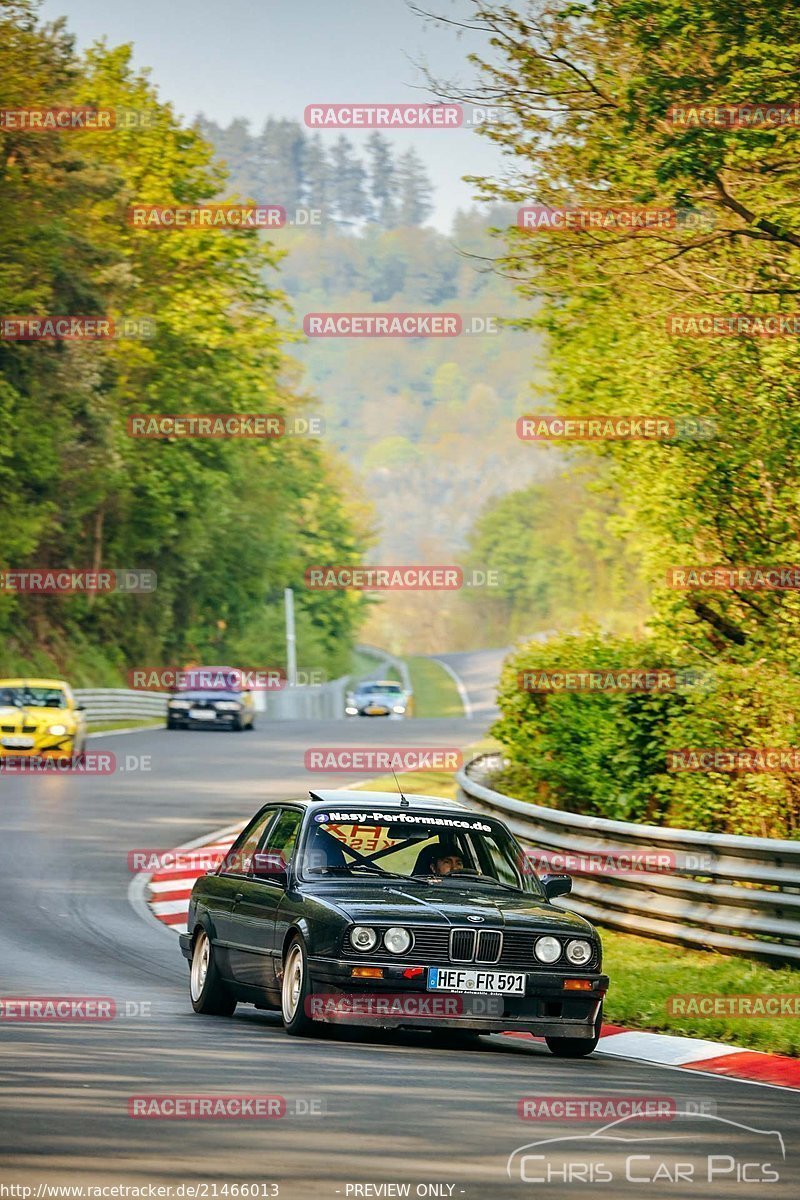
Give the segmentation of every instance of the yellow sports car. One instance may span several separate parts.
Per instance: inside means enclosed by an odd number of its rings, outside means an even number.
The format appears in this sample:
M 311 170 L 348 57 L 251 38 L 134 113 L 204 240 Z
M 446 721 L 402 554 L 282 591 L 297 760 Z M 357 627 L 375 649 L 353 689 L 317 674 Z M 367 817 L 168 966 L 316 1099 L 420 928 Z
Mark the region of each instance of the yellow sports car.
M 74 758 L 83 753 L 86 739 L 86 722 L 82 705 L 77 704 L 69 686 L 64 680 L 42 679 L 0 679 L 0 757 L 45 757 Z

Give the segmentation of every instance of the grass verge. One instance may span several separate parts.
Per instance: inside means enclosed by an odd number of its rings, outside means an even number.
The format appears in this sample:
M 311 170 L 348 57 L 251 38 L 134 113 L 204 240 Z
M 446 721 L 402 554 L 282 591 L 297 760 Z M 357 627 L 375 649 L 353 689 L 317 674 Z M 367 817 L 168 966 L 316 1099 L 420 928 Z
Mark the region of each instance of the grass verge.
M 604 968 L 611 981 L 605 1008 L 606 1021 L 639 1029 L 707 1039 L 757 1050 L 800 1056 L 800 1017 L 691 1017 L 674 1012 L 671 997 L 683 998 L 694 995 L 715 996 L 800 996 L 800 971 L 789 967 L 775 968 L 763 963 L 708 951 L 687 949 L 667 943 L 601 928 L 604 951 Z M 428 771 L 397 775 L 402 792 L 409 794 L 416 792 L 454 800 L 457 788 L 452 773 Z M 361 790 L 397 791 L 393 777 L 380 776 L 358 785 Z M 465 752 L 465 758 L 496 748 L 487 738 Z
M 141 729 L 165 725 L 165 719 L 160 717 L 149 717 L 145 718 L 132 718 L 116 720 L 88 722 L 88 732 L 93 733 L 111 731 L 119 729 Z
M 414 698 L 414 717 L 422 718 L 463 717 L 464 711 L 458 691 L 452 679 L 440 664 L 426 657 L 416 656 L 406 660 L 409 670 Z

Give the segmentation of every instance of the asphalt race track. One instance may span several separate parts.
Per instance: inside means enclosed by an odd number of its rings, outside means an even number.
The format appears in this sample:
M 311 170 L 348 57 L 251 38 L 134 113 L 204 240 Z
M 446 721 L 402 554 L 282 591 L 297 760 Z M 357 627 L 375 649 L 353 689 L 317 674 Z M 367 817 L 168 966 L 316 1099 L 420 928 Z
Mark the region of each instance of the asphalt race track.
M 428 1034 L 337 1032 L 312 1040 L 286 1038 L 276 1016 L 241 1006 L 233 1019 L 198 1018 L 189 1005 L 187 968 L 173 934 L 139 912 L 129 901 L 128 852 L 136 848 L 170 848 L 244 817 L 265 800 L 320 786 L 345 786 L 354 776 L 310 776 L 302 763 L 311 745 L 466 745 L 480 733 L 480 721 L 265 723 L 252 734 L 153 731 L 92 741 L 92 749 L 110 748 L 127 768 L 107 777 L 0 778 L 0 995 L 112 997 L 120 1015 L 108 1022 L 61 1024 L 0 1022 L 0 1134 L 4 1185 L 62 1185 L 167 1184 L 180 1197 L 179 1184 L 208 1184 L 194 1195 L 224 1195 L 223 1184 L 278 1184 L 280 1197 L 415 1195 L 467 1197 L 554 1196 L 797 1196 L 800 1113 L 796 1092 L 606 1057 L 564 1062 L 550 1056 L 543 1044 L 506 1037 L 485 1038 L 473 1049 L 438 1048 Z M 586 1137 L 606 1121 L 525 1121 L 517 1115 L 521 1097 L 591 1097 L 621 1101 L 634 1097 L 671 1097 L 679 1111 L 698 1109 L 705 1115 L 639 1123 L 619 1141 L 585 1149 Z M 168 1093 L 285 1095 L 289 1112 L 278 1120 L 136 1119 L 128 1115 L 128 1097 Z M 505 1168 L 512 1151 L 537 1140 L 575 1136 L 583 1179 L 569 1166 L 550 1182 L 522 1182 L 517 1159 L 510 1179 Z M 539 1167 L 532 1159 L 523 1168 L 524 1178 L 536 1180 Z M 683 1179 L 669 1182 L 678 1153 Z M 713 1182 L 707 1184 L 708 1156 L 713 1154 Z

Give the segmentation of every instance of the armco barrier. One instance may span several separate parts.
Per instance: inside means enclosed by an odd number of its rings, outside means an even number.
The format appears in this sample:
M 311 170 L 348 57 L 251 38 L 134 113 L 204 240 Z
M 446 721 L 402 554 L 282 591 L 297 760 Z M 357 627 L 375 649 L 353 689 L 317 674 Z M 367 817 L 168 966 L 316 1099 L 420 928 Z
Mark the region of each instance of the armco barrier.
M 166 720 L 167 698 L 166 693 L 124 689 L 74 689 L 76 700 L 86 708 L 87 719 L 92 722 L 124 720 L 145 717 L 160 717 Z
M 257 711 L 265 712 L 267 719 L 322 719 L 344 717 L 345 698 L 348 676 L 322 685 L 284 688 L 278 691 L 255 693 Z M 166 720 L 168 694 L 125 689 L 73 689 L 77 702 L 84 705 L 88 722 L 97 722 L 135 719 L 145 717 L 160 717 Z
M 345 704 L 350 676 L 343 676 L 324 684 L 282 688 L 274 691 L 254 691 L 256 710 L 272 720 L 313 719 L 336 719 L 345 717 Z M 168 694 L 161 692 L 102 688 L 98 689 L 74 689 L 77 701 L 85 706 L 87 719 L 91 722 L 123 720 L 154 716 L 166 719 Z M 388 667 L 394 667 L 400 675 L 404 686 L 410 691 L 410 682 L 406 664 L 381 650 L 372 647 L 358 646 L 360 652 L 374 658 L 378 664 L 376 674 L 385 674 Z
M 604 926 L 693 947 L 709 948 L 777 963 L 800 965 L 800 841 L 745 837 L 641 825 L 569 813 L 513 799 L 485 785 L 502 760 L 496 755 L 482 755 L 468 763 L 457 775 L 461 801 L 502 819 L 524 846 L 560 854 L 606 856 L 639 849 L 672 852 L 686 856 L 679 870 L 661 873 L 574 875 L 572 894 L 556 902 Z

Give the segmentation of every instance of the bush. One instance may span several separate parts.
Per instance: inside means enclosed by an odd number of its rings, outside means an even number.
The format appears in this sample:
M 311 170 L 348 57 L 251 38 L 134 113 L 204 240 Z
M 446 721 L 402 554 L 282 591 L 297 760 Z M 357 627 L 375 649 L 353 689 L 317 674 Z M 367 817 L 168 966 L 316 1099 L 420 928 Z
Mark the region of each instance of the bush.
M 507 660 L 502 673 L 498 700 L 502 714 L 491 732 L 505 747 L 510 762 L 494 785 L 524 798 L 577 813 L 710 831 L 785 838 L 800 837 L 800 776 L 790 771 L 744 772 L 670 769 L 671 752 L 683 749 L 790 748 L 796 738 L 795 713 L 800 703 L 800 681 L 776 666 L 725 664 L 711 670 L 670 660 L 655 640 L 612 639 L 592 632 L 524 645 Z M 623 670 L 627 668 L 695 671 L 694 681 L 662 692 L 531 692 L 519 687 L 519 672 Z

